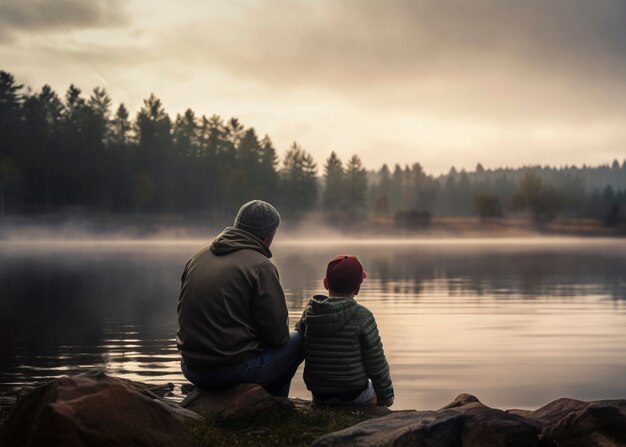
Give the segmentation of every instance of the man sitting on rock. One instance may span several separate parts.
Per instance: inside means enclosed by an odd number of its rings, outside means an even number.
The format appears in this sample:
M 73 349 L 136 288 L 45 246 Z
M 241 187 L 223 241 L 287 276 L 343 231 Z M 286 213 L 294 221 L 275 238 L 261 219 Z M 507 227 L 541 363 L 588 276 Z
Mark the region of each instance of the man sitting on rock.
M 306 358 L 304 372 L 304 378 L 307 388 L 312 392 L 314 402 L 331 405 L 376 404 L 389 407 L 393 404 L 394 394 L 387 361 L 383 349 L 376 322 L 372 313 L 365 307 L 357 303 L 354 298 L 359 292 L 366 275 L 357 257 L 353 256 L 340 255 L 333 258 L 328 265 L 324 285 L 330 296 L 317 295 L 312 298 L 304 311 L 301 319 L 296 325 L 296 329 L 305 335 Z
M 259 384 L 275 396 L 288 397 L 291 380 L 303 358 L 303 336 L 297 332 L 289 333 L 287 305 L 276 267 L 269 259 L 272 255 L 270 247 L 280 221 L 278 211 L 266 201 L 254 200 L 243 205 L 237 215 L 233 227 L 226 228 L 210 245 L 197 252 L 186 265 L 182 277 L 182 285 L 178 306 L 178 320 L 177 345 L 182 355 L 181 368 L 186 378 L 200 388 L 216 389 L 247 383 Z

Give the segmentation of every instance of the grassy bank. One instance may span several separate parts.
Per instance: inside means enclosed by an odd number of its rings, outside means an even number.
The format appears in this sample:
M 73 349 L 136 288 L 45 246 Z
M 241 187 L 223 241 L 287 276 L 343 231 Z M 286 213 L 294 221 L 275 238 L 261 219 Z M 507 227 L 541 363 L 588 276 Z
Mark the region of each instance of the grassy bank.
M 260 414 L 243 414 L 236 417 L 222 418 L 218 417 L 203 421 L 190 423 L 195 445 L 200 447 L 217 446 L 229 447 L 234 445 L 241 446 L 308 446 L 316 439 L 325 434 L 347 428 L 373 416 L 364 411 L 352 408 L 324 408 L 300 405 L 296 412 L 288 409 Z

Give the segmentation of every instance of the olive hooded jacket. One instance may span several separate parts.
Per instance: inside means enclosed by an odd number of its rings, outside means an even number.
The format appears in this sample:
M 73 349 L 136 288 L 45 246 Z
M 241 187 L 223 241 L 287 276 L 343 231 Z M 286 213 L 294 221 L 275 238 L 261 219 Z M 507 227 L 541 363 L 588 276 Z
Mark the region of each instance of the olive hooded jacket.
M 367 386 L 368 379 L 371 379 L 379 403 L 388 402 L 394 394 L 388 366 L 376 322 L 372 313 L 353 299 L 341 297 L 327 297 L 323 295 L 315 295 L 304 310 L 301 320 L 296 325 L 296 329 L 305 335 L 305 359 L 304 378 L 307 388 L 315 394 L 334 395 L 341 395 L 362 390 Z
M 182 277 L 182 285 L 178 305 L 178 320 L 177 345 L 182 354 L 183 361 L 190 366 L 219 366 L 236 363 L 244 360 L 252 354 L 263 350 L 267 347 L 285 344 L 289 340 L 288 313 L 284 293 L 279 281 L 277 269 L 269 259 L 272 255 L 268 247 L 258 238 L 244 230 L 228 227 L 210 245 L 197 252 L 186 265 Z

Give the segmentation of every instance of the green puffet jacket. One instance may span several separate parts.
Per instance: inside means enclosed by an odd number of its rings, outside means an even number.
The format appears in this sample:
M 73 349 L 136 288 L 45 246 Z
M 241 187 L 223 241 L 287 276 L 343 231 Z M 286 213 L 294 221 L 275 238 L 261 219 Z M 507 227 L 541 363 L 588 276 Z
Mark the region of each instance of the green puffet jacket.
M 308 389 L 314 393 L 326 394 L 343 394 L 364 389 L 370 378 L 380 404 L 388 402 L 394 394 L 388 366 L 376 322 L 372 313 L 365 307 L 357 303 L 354 299 L 341 297 L 327 297 L 323 295 L 316 295 L 309 301 L 300 320 L 296 325 L 296 329 L 305 335 L 305 358 L 304 379 Z

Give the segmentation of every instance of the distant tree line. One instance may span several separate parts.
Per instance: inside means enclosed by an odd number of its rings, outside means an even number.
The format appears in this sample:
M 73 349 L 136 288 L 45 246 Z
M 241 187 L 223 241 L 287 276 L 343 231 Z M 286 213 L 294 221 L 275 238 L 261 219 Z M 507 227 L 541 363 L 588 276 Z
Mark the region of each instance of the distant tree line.
M 152 93 L 133 117 L 123 103 L 113 110 L 111 97 L 99 86 L 86 94 L 72 84 L 61 98 L 48 84 L 34 92 L 17 83 L 12 74 L 0 70 L 0 214 L 27 214 L 79 210 L 125 213 L 184 213 L 205 212 L 217 215 L 229 214 L 244 201 L 257 197 L 277 203 L 285 214 L 300 215 L 308 211 L 321 210 L 331 222 L 347 223 L 356 216 L 379 218 L 398 217 L 422 222 L 431 215 L 452 216 L 478 215 L 485 220 L 524 211 L 530 213 L 537 222 L 549 221 L 558 215 L 599 218 L 608 224 L 621 221 L 626 204 L 626 162 L 596 167 L 534 167 L 486 170 L 479 164 L 474 172 L 451 170 L 445 176 L 428 175 L 419 163 L 390 170 L 386 164 L 378 171 L 367 171 L 356 154 L 344 164 L 333 151 L 320 169 L 311 155 L 294 141 L 280 159 L 269 135 L 260 137 L 254 128 L 247 128 L 236 118 L 224 119 L 218 115 L 200 116 L 189 109 L 173 118 L 167 114 L 160 100 Z
M 612 164 L 593 167 L 568 166 L 560 168 L 533 166 L 515 169 L 503 168 L 487 171 L 480 163 L 473 172 L 458 171 L 453 167 L 446 175 L 434 176 L 426 174 L 419 163 L 403 167 L 396 165 L 392 173 L 385 164 L 381 170 L 370 176 L 370 202 L 373 215 L 384 215 L 404 210 L 416 210 L 439 216 L 462 216 L 477 215 L 484 219 L 496 219 L 506 215 L 529 214 L 537 224 L 546 223 L 558 216 L 580 218 L 594 218 L 608 225 L 623 223 L 626 219 L 626 160 L 621 165 L 616 159 Z

